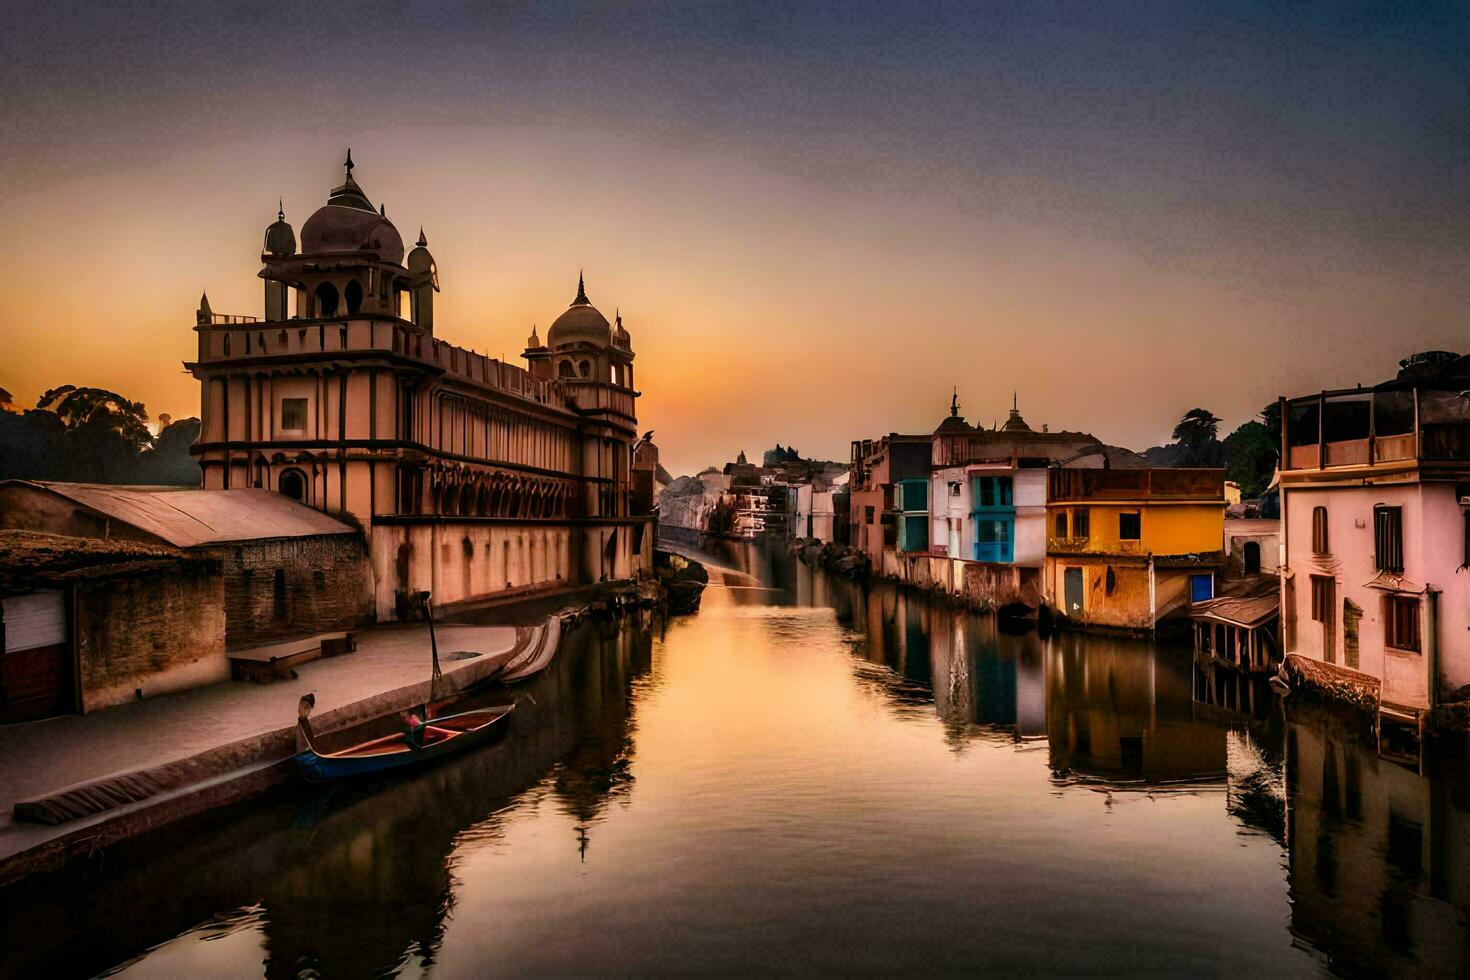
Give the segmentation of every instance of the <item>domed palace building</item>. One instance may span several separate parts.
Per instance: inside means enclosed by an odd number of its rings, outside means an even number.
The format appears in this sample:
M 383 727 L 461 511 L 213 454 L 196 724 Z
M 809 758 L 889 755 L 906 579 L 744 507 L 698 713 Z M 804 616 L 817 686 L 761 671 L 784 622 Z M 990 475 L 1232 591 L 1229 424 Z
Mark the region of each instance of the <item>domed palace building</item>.
M 631 460 L 637 436 L 633 354 L 629 332 L 591 306 L 580 276 L 573 304 L 552 323 L 543 343 L 533 328 L 521 367 L 453 344 L 439 337 L 434 310 L 441 283 L 423 231 L 406 257 L 402 234 L 356 181 L 349 152 L 344 179 L 296 233 L 281 211 L 265 232 L 260 275 L 264 285 L 264 317 L 215 314 L 205 296 L 197 313 L 198 358 L 185 366 L 201 383 L 203 429 L 196 447 L 206 488 L 268 488 L 361 526 L 369 542 L 379 620 L 413 617 L 419 591 L 429 590 L 438 606 L 492 596 L 633 578 L 652 561 L 651 518 L 630 513 Z

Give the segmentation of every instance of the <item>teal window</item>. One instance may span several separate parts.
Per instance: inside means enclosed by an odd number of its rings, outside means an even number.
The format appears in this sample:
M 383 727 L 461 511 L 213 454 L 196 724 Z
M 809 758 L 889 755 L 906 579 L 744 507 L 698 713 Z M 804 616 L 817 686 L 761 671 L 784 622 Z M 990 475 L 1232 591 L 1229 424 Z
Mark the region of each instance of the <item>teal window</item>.
M 900 541 L 900 550 L 907 552 L 922 552 L 928 550 L 928 536 L 929 523 L 927 515 L 905 515 L 902 519 L 902 527 Z
M 975 560 L 990 562 L 1011 562 L 1015 559 L 1013 553 L 1014 539 L 1014 519 L 1009 517 L 985 517 L 975 519 L 976 535 Z
M 988 508 L 1008 508 L 1013 506 L 1012 491 L 1012 477 L 974 477 L 972 485 L 972 505 L 977 510 Z
M 975 530 L 973 550 L 974 560 L 980 561 L 1009 563 L 1014 561 L 1015 513 L 1013 502 L 1013 481 L 1011 476 L 973 476 L 971 485 L 972 495 L 972 520 Z
M 928 511 L 928 500 L 929 480 L 910 480 L 900 481 L 900 510 L 907 512 Z

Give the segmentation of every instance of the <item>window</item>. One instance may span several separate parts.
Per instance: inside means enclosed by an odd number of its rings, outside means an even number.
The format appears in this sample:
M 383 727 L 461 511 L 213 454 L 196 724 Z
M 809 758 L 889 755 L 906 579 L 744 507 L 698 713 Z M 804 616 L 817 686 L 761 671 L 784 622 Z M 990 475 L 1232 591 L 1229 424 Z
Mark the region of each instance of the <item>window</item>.
M 984 508 L 995 507 L 1008 507 L 1012 505 L 1012 479 L 1008 477 L 978 477 L 975 481 L 975 506 Z
M 281 428 L 286 431 L 305 432 L 307 420 L 307 398 L 283 398 L 281 404 Z
M 948 482 L 949 495 L 955 497 L 960 496 L 962 485 L 959 481 Z
M 1090 529 L 1090 511 L 1086 508 L 1081 508 L 1073 510 L 1074 537 L 1081 539 L 1085 539 L 1089 537 Z
M 1322 624 L 1322 660 L 1327 663 L 1335 663 L 1335 618 L 1336 612 L 1335 579 L 1329 576 L 1311 576 L 1312 597 L 1312 619 Z
M 1400 650 L 1419 652 L 1420 648 L 1419 613 L 1419 599 L 1405 596 L 1387 596 L 1385 600 L 1385 641 L 1387 646 Z
M 1119 540 L 1139 540 L 1141 536 L 1141 516 L 1139 512 L 1124 512 L 1119 514 Z
M 1379 570 L 1399 573 L 1403 572 L 1402 511 L 1401 507 L 1375 506 L 1374 511 L 1375 545 L 1376 566 Z
M 1055 517 L 1055 538 L 1064 539 L 1067 537 L 1068 527 L 1068 517 L 1066 511 L 1058 511 Z M 1470 521 L 1467 521 L 1467 527 L 1470 527 Z M 1467 535 L 1470 535 L 1470 531 L 1467 531 Z
M 1335 581 L 1331 576 L 1315 576 L 1311 577 L 1312 597 L 1312 609 L 1311 616 L 1314 621 L 1326 623 L 1331 621 L 1335 602 Z
M 1329 539 L 1328 534 L 1327 511 L 1326 506 L 1315 506 L 1312 513 L 1312 544 L 1313 554 L 1324 555 L 1329 553 Z
M 1462 559 L 1462 567 L 1470 566 L 1470 510 L 1466 510 L 1463 515 L 1464 525 L 1464 535 Z
M 870 525 L 874 523 L 875 511 L 875 506 L 865 506 L 864 511 L 864 522 Z

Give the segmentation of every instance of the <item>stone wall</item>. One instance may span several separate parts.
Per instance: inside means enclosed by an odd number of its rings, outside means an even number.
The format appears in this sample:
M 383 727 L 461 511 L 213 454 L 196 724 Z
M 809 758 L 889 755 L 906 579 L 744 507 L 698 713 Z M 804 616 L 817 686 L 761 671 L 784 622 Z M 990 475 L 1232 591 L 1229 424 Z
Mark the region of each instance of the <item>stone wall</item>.
M 362 537 L 353 533 L 246 542 L 209 549 L 223 563 L 225 608 L 227 620 L 226 642 L 231 649 L 316 633 L 357 628 L 373 623 L 373 576 Z
M 224 579 L 216 561 L 191 560 L 133 575 L 109 576 L 85 581 L 75 586 L 76 642 L 83 710 L 88 711 L 133 700 L 140 690 L 145 697 L 229 679 L 229 668 L 225 653 L 226 620 Z

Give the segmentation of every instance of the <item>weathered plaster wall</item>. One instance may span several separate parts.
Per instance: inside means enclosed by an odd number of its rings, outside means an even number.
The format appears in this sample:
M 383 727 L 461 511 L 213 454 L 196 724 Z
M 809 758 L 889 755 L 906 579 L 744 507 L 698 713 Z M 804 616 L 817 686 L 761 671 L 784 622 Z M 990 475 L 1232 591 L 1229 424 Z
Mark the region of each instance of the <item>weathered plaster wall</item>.
M 224 606 L 227 618 L 227 643 L 230 649 L 299 636 L 371 625 L 374 613 L 372 571 L 362 539 L 354 533 L 249 542 L 212 548 L 207 552 L 220 560 L 224 570 Z
M 145 697 L 229 679 L 229 668 L 225 653 L 226 625 L 223 576 L 214 562 L 190 561 L 170 569 L 82 582 L 74 592 L 83 709 L 88 711 L 133 700 L 139 688 Z

